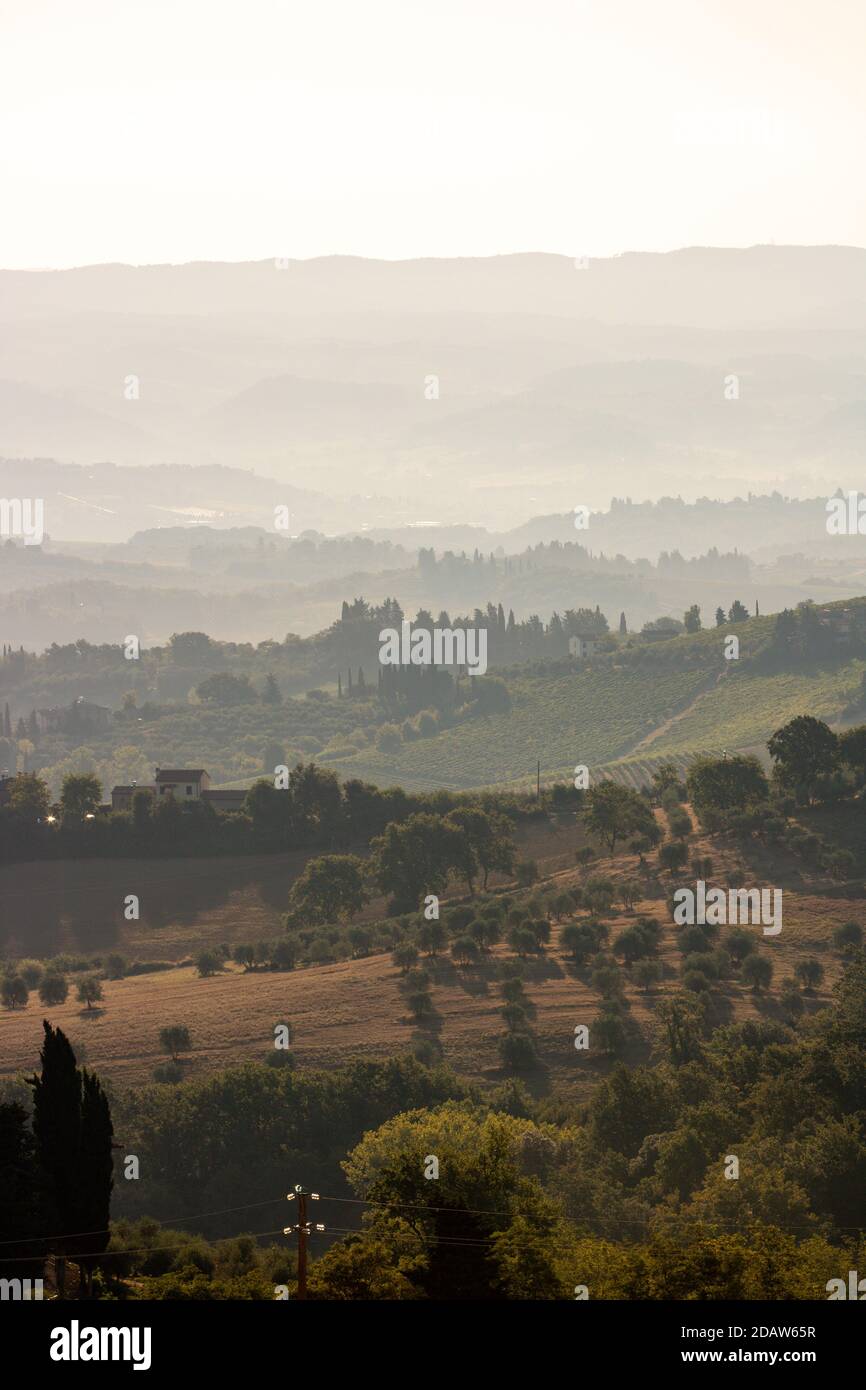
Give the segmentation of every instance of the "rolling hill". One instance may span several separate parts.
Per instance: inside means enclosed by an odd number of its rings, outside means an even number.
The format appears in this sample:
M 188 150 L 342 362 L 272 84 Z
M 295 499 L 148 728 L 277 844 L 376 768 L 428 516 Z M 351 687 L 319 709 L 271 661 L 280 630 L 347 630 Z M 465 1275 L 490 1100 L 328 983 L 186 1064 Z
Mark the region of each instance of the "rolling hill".
M 245 971 L 230 964 L 213 978 L 200 979 L 189 961 L 158 972 L 105 982 L 103 1004 L 89 1011 L 73 1000 L 47 1010 L 32 999 L 27 1009 L 4 1011 L 1 1074 L 30 1066 L 39 1046 L 43 1014 L 62 1027 L 91 1064 L 115 1084 L 129 1087 L 147 1082 L 160 1060 L 159 1029 L 169 1023 L 185 1023 L 193 1045 L 182 1066 L 192 1078 L 247 1060 L 265 1061 L 272 1049 L 274 1024 L 291 1021 L 299 1066 L 339 1068 L 351 1057 L 384 1058 L 409 1048 L 416 1035 L 399 972 L 388 952 L 280 973 Z M 690 851 L 712 857 L 714 882 L 723 883 L 747 863 L 748 882 L 780 885 L 785 895 L 784 926 L 778 938 L 758 938 L 758 950 L 770 958 L 774 972 L 772 990 L 759 997 L 734 973 L 721 984 L 714 1002 L 716 1022 L 779 1017 L 777 987 L 803 957 L 817 957 L 827 972 L 821 986 L 804 1000 L 808 1013 L 828 1003 L 843 961 L 830 944 L 833 927 L 854 919 L 866 928 L 866 900 L 826 880 L 805 875 L 800 864 L 783 850 L 739 849 L 724 838 L 695 834 L 690 837 Z M 609 1058 L 574 1051 L 574 1024 L 592 1024 L 601 1003 L 587 970 L 574 968 L 560 940 L 567 918 L 555 925 L 547 952 L 524 963 L 524 977 L 541 1059 L 541 1071 L 526 1078 L 532 1090 L 543 1094 L 553 1083 L 575 1096 L 584 1096 L 612 1064 Z M 484 1087 L 504 1080 L 496 1046 L 502 1034 L 500 973 L 514 952 L 501 943 L 480 963 L 463 970 L 446 957 L 424 958 L 436 1013 L 422 1033 L 438 1039 L 451 1066 Z M 681 951 L 667 904 L 670 880 L 653 874 L 643 877 L 641 897 L 630 912 L 616 905 L 607 916 L 611 948 L 639 914 L 656 918 L 662 929 L 658 955 L 664 978 L 648 994 L 627 980 L 628 1013 L 640 1031 L 624 1054 L 630 1065 L 647 1062 L 659 1000 L 678 990 Z M 191 914 L 183 928 L 167 924 L 164 943 L 167 954 L 216 945 L 244 928 L 250 940 L 274 927 L 260 913 L 249 916 L 250 897 L 239 921 L 240 899 L 215 906 L 204 884 L 191 880 L 186 895 L 202 894 L 200 915 Z M 574 850 L 587 844 L 583 828 L 570 819 L 522 829 L 517 838 L 521 853 L 535 856 L 546 890 L 562 891 L 579 885 L 586 871 L 575 867 Z M 588 873 L 610 875 L 616 882 L 639 874 L 636 855 L 627 852 L 596 859 Z M 121 947 L 154 946 L 154 931 L 127 924 Z M 518 902 L 527 896 L 503 880 L 497 888 Z M 88 873 L 116 875 L 117 865 L 91 864 Z M 270 892 L 265 865 L 261 892 Z
M 621 766 L 630 782 L 637 763 L 671 757 L 685 760 L 696 753 L 761 749 L 775 729 L 798 714 L 810 713 L 836 724 L 858 697 L 866 667 L 862 659 L 840 650 L 839 655 L 776 667 L 769 661 L 776 618 L 767 616 L 596 658 L 584 668 L 561 673 L 540 668 L 533 672 L 496 672 L 506 683 L 511 701 L 510 712 L 476 719 L 386 752 L 364 749 L 351 758 L 335 756 L 326 760 L 341 774 L 423 788 L 465 789 L 499 783 L 523 783 L 535 778 L 538 761 L 543 780 L 570 778 L 577 763 L 613 776 Z M 723 639 L 733 632 L 740 638 L 740 659 L 726 661 Z M 822 608 L 825 613 L 866 608 L 866 599 Z

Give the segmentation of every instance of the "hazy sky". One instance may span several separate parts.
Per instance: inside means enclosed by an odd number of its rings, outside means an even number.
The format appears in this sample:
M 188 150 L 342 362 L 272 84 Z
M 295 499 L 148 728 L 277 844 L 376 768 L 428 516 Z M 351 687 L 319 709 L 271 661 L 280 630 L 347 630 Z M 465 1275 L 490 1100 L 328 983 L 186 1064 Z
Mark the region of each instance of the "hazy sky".
M 601 256 L 629 249 L 663 250 L 692 244 L 747 245 L 758 242 L 866 244 L 864 55 L 866 51 L 865 0 L 330 0 L 146 0 L 0 0 L 0 267 L 44 267 L 111 261 L 237 260 L 344 253 L 391 258 L 542 250 Z

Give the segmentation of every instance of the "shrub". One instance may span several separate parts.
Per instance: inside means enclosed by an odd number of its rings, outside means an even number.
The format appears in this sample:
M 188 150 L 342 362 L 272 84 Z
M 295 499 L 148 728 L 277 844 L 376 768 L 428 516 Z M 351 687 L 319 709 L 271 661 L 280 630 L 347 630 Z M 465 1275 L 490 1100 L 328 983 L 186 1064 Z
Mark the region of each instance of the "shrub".
M 583 903 L 592 913 L 603 914 L 609 912 L 617 895 L 617 887 L 614 881 L 608 877 L 597 875 L 593 875 L 588 877 L 583 887 Z
M 223 961 L 222 956 L 214 950 L 207 949 L 200 952 L 196 958 L 196 968 L 200 977 L 204 978 L 212 976 L 221 970 Z
M 508 978 L 503 981 L 501 986 L 502 994 L 507 1003 L 519 1003 L 522 1005 L 525 999 L 524 987 L 521 979 L 517 978 Z
M 623 990 L 623 980 L 619 969 L 614 964 L 603 964 L 593 970 L 591 979 L 593 987 L 604 998 L 608 999 L 621 997 Z
M 379 751 L 389 753 L 397 751 L 400 747 L 402 742 L 401 731 L 399 727 L 392 723 L 385 723 L 378 729 L 376 737 L 376 745 Z
M 569 924 L 561 931 L 560 942 L 577 964 L 584 964 L 589 957 L 597 952 L 607 936 L 607 929 L 603 924 L 592 921 Z
M 443 949 L 446 943 L 446 931 L 444 925 L 436 920 L 424 921 L 418 929 L 418 943 L 428 956 L 435 956 L 439 950 Z
M 297 958 L 297 948 L 292 940 L 280 939 L 274 943 L 271 953 L 271 962 L 277 970 L 294 970 Z
M 539 872 L 537 862 L 532 859 L 517 861 L 514 871 L 516 880 L 519 886 L 527 888 L 539 880 Z
M 0 1000 L 5 1008 L 26 1007 L 28 1002 L 29 992 L 25 980 L 19 975 L 5 975 L 0 982 Z
M 525 1009 L 520 1003 L 512 1002 L 507 1004 L 499 1011 L 509 1031 L 526 1031 L 528 1024 L 528 1017 Z
M 448 930 L 451 935 L 462 935 L 466 930 L 475 917 L 475 909 L 468 905 L 458 905 L 448 912 L 446 920 Z
M 508 943 L 515 952 L 522 958 L 537 952 L 537 941 L 534 933 L 530 928 L 523 926 L 515 926 L 508 933 Z
M 337 959 L 337 953 L 334 943 L 326 936 L 317 936 L 311 943 L 308 949 L 307 958 L 311 964 L 321 964 L 330 963 Z
M 499 1053 L 504 1067 L 514 1072 L 532 1069 L 538 1065 L 538 1057 L 537 1050 L 534 1040 L 528 1033 L 514 1032 L 508 1032 L 499 1042 Z
M 691 861 L 691 869 L 697 879 L 708 880 L 712 875 L 714 866 L 713 859 L 709 856 L 703 856 L 699 854 L 693 854 Z
M 674 840 L 661 845 L 658 853 L 659 863 L 662 868 L 667 868 L 672 876 L 688 862 L 688 847 L 682 840 Z
M 39 996 L 42 1003 L 47 1006 L 56 1006 L 65 1003 L 68 996 L 68 983 L 66 977 L 58 971 L 52 970 L 46 970 L 39 985 Z
M 694 969 L 690 967 L 685 972 L 682 978 L 682 982 L 685 989 L 696 994 L 708 993 L 712 988 L 712 982 L 703 971 Z
M 620 936 L 614 946 L 614 954 L 621 956 L 628 963 L 632 963 L 652 953 L 655 949 L 655 940 L 638 923 L 627 928 Z
M 850 850 L 840 849 L 830 855 L 828 861 L 828 869 L 831 877 L 840 881 L 849 879 L 855 873 L 855 856 Z
M 672 835 L 678 839 L 683 839 L 692 833 L 694 828 L 688 812 L 680 808 L 668 814 L 668 821 Z
M 599 1045 L 604 1053 L 608 1055 L 615 1055 L 621 1052 L 627 1040 L 626 1028 L 623 1021 L 616 1013 L 608 1012 L 603 1012 L 597 1018 L 591 1028 L 590 1035 L 591 1039 Z
M 708 979 L 713 980 L 718 979 L 718 969 L 716 961 L 713 955 L 707 952 L 697 952 L 689 955 L 683 963 L 682 970 L 683 975 L 690 969 L 701 971 Z
M 743 928 L 734 928 L 725 935 L 724 946 L 734 963 L 739 965 L 750 955 L 756 951 L 757 945 L 754 935 Z
M 490 947 L 498 942 L 501 936 L 501 928 L 499 922 L 493 918 L 478 917 L 470 924 L 469 933 L 474 941 L 478 944 L 481 951 L 486 952 Z
M 643 959 L 636 962 L 632 972 L 632 977 L 638 986 L 648 993 L 652 985 L 660 982 L 662 974 L 661 963 L 655 960 Z
M 79 980 L 77 986 L 77 998 L 79 1002 L 85 1004 L 88 1011 L 93 1008 L 94 1003 L 101 1001 L 103 997 L 103 986 L 97 975 L 88 975 Z
M 442 1046 L 438 1039 L 425 1037 L 412 1039 L 412 1053 L 420 1063 L 427 1067 L 432 1067 L 442 1060 L 443 1052 Z
M 527 929 L 531 931 L 535 939 L 538 951 L 543 950 L 544 946 L 550 941 L 551 935 L 551 923 L 545 918 L 533 918 L 527 924 Z
M 794 975 L 808 993 L 812 993 L 815 987 L 820 986 L 824 978 L 824 968 L 817 959 L 811 957 L 800 961 L 795 965 Z
M 469 936 L 456 938 L 451 947 L 451 955 L 456 964 L 463 966 L 471 965 L 477 962 L 480 952 L 478 943 Z
M 291 1050 L 280 1048 L 281 1049 L 271 1048 L 268 1052 L 265 1059 L 266 1065 L 277 1068 L 285 1067 L 292 1070 L 295 1066 L 295 1060 Z
M 170 1025 L 161 1029 L 159 1033 L 159 1040 L 161 1049 L 170 1054 L 172 1061 L 178 1061 L 178 1052 L 190 1050 L 191 1044 L 189 1030 L 185 1025 Z
M 833 945 L 839 950 L 846 953 L 861 947 L 863 940 L 863 932 L 861 926 L 856 922 L 850 921 L 836 927 L 832 934 Z
M 403 941 L 396 946 L 392 954 L 392 963 L 399 968 L 403 974 L 407 973 L 411 967 L 415 965 L 418 959 L 418 950 L 412 942 Z
M 550 896 L 548 907 L 548 912 L 558 921 L 571 915 L 573 911 L 573 902 L 571 894 L 564 892 Z
M 626 880 L 620 885 L 619 892 L 620 900 L 627 910 L 631 910 L 636 902 L 640 901 L 643 891 L 640 883 L 634 880 Z
M 405 986 L 408 992 L 426 990 L 430 988 L 430 977 L 428 972 L 422 968 L 411 968 L 405 978 Z
M 710 938 L 708 931 L 703 927 L 696 925 L 691 925 L 680 929 L 676 940 L 680 950 L 685 954 L 689 954 L 706 951 Z
M 786 1019 L 793 1025 L 803 1015 L 805 1007 L 797 980 L 789 978 L 782 982 L 779 999 L 781 1011 Z
M 37 989 L 43 974 L 44 968 L 41 962 L 33 959 L 24 959 L 17 962 L 14 973 L 23 979 L 29 991 Z
M 417 1022 L 431 1017 L 435 1012 L 432 998 L 429 992 L 425 990 L 417 990 L 408 995 L 407 1002 L 411 1012 Z
M 179 1063 L 172 1061 L 154 1067 L 153 1076 L 155 1081 L 166 1084 L 177 1084 L 183 1080 L 183 1069 Z
M 770 985 L 773 972 L 772 962 L 766 957 L 758 954 L 749 954 L 742 964 L 742 975 L 744 980 L 751 985 L 754 993 L 759 993 Z

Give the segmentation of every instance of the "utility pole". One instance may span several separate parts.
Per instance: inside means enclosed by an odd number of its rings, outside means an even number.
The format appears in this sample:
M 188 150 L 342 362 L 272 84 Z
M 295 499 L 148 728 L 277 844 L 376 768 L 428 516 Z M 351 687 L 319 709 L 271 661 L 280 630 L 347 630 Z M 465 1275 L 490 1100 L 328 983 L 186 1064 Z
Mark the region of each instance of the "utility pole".
M 283 1232 L 285 1236 L 298 1235 L 298 1277 L 297 1300 L 307 1300 L 307 1241 L 311 1233 L 311 1225 L 307 1215 L 307 1199 L 319 1201 L 319 1194 L 310 1192 L 300 1184 L 296 1184 L 294 1190 L 287 1194 L 287 1201 L 298 1200 L 298 1224 L 287 1226 Z M 324 1231 L 324 1224 L 318 1222 L 315 1226 L 316 1231 Z

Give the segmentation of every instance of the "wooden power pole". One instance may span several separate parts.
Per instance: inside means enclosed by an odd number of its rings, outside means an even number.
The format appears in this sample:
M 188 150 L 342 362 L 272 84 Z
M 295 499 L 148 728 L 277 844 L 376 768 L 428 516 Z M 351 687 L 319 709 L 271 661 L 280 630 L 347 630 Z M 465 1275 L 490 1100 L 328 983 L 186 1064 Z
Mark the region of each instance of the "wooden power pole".
M 307 1199 L 319 1201 L 319 1194 L 310 1192 L 300 1184 L 296 1184 L 294 1190 L 287 1194 L 287 1201 L 298 1200 L 298 1221 L 296 1225 L 284 1228 L 284 1235 L 298 1234 L 298 1275 L 297 1300 L 307 1300 L 307 1242 L 311 1232 L 311 1227 L 307 1212 Z M 324 1231 L 324 1225 L 318 1222 L 314 1228 L 318 1231 Z

